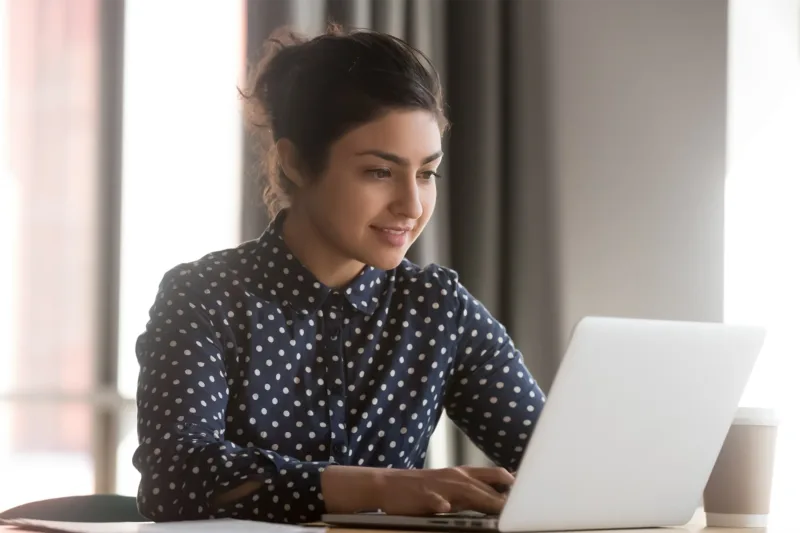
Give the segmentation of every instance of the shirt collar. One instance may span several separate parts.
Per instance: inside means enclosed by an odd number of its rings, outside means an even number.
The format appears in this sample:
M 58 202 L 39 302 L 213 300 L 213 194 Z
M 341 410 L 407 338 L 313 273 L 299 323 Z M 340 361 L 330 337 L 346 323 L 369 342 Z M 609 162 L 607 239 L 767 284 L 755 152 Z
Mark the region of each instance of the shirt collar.
M 259 269 L 264 274 L 253 276 L 262 290 L 274 298 L 280 299 L 283 306 L 288 305 L 302 314 L 315 313 L 332 293 L 340 293 L 356 310 L 371 316 L 378 306 L 380 295 L 386 286 L 387 275 L 385 271 L 367 265 L 348 285 L 337 290 L 324 285 L 305 267 L 289 249 L 283 237 L 282 229 L 286 211 L 282 211 L 258 239 L 258 245 L 254 251 Z

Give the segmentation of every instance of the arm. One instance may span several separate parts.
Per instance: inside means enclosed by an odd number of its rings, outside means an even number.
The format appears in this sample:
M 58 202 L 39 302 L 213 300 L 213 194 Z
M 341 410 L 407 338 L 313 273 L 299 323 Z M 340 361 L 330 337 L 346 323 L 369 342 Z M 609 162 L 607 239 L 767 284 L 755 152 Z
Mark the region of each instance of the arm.
M 224 358 L 228 328 L 223 316 L 208 307 L 192 287 L 190 270 L 176 270 L 165 276 L 145 331 L 138 340 L 136 349 L 140 367 L 137 395 L 139 446 L 134 456 L 134 464 L 142 475 L 138 496 L 140 510 L 146 517 L 158 521 L 202 519 L 214 517 L 234 517 L 246 519 L 297 522 L 317 519 L 324 511 L 348 512 L 351 506 L 370 506 L 371 492 L 354 486 L 349 498 L 342 501 L 334 495 L 345 492 L 341 483 L 353 477 L 342 476 L 341 467 L 334 467 L 321 478 L 329 463 L 305 462 L 267 450 L 243 446 L 226 439 L 225 425 L 229 394 Z M 359 478 L 362 486 L 369 477 L 363 473 Z
M 513 471 L 517 468 L 529 437 L 532 433 L 545 402 L 543 393 L 524 364 L 522 356 L 509 337 L 503 325 L 496 321 L 484 306 L 467 291 L 453 274 L 448 289 L 453 291 L 458 300 L 456 315 L 459 317 L 455 369 L 447 388 L 445 404 L 448 415 L 453 421 L 484 453 L 498 464 Z

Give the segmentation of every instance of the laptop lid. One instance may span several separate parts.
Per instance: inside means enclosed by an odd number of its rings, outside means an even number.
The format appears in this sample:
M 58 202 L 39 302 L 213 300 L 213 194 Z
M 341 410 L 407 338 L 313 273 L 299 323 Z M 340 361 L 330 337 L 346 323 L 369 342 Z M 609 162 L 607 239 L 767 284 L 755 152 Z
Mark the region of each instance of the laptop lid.
M 499 530 L 504 532 L 647 527 L 681 525 L 689 521 L 701 502 L 702 494 L 766 335 L 762 328 L 721 324 L 587 317 L 577 325 L 517 474 L 517 479 L 499 521 Z

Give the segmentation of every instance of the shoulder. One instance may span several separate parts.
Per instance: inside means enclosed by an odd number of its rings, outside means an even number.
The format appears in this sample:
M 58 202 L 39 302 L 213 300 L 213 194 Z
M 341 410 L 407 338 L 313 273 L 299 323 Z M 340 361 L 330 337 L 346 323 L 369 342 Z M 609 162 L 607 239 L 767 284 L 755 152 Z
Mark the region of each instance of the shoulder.
M 424 266 L 420 266 L 406 259 L 398 267 L 395 271 L 395 277 L 396 289 L 420 296 L 430 296 L 447 303 L 451 307 L 457 307 L 464 298 L 469 298 L 469 294 L 460 282 L 458 274 L 455 270 L 433 263 Z
M 211 295 L 228 292 L 232 289 L 236 289 L 246 278 L 245 274 L 248 262 L 253 261 L 253 256 L 256 249 L 256 241 L 247 241 L 236 247 L 212 251 L 194 260 L 190 260 L 173 266 L 164 273 L 159 288 L 159 295 L 173 293 L 179 290 L 183 293 L 187 293 Z
M 396 290 L 401 290 L 406 294 L 417 296 L 417 302 L 422 303 L 418 296 L 423 296 L 425 302 L 438 301 L 456 315 L 460 315 L 458 321 L 469 321 L 470 317 L 480 317 L 488 323 L 495 321 L 491 314 L 484 304 L 462 284 L 457 271 L 437 264 L 431 264 L 421 267 L 405 259 L 396 270 L 397 274 L 397 281 Z

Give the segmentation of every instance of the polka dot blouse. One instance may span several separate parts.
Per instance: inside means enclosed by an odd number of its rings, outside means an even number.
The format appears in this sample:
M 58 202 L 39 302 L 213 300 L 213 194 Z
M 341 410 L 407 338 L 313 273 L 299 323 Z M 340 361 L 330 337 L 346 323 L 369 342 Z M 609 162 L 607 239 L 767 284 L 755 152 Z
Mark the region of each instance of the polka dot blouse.
M 145 330 L 135 345 L 140 368 L 137 396 L 139 445 L 133 460 L 141 475 L 138 500 L 142 514 L 156 521 L 228 517 L 281 522 L 316 521 L 326 509 L 320 488 L 320 474 L 329 464 L 392 468 L 423 468 L 428 442 L 443 410 L 496 464 L 515 469 L 545 400 L 502 325 L 459 283 L 455 272 L 438 266 L 421 268 L 407 261 L 391 272 L 367 267 L 348 286 L 336 291 L 321 284 L 291 253 L 281 237 L 281 218 L 258 239 L 171 269 L 163 278 Z M 214 505 L 215 498 L 246 480 L 261 481 L 259 490 L 225 506 Z

